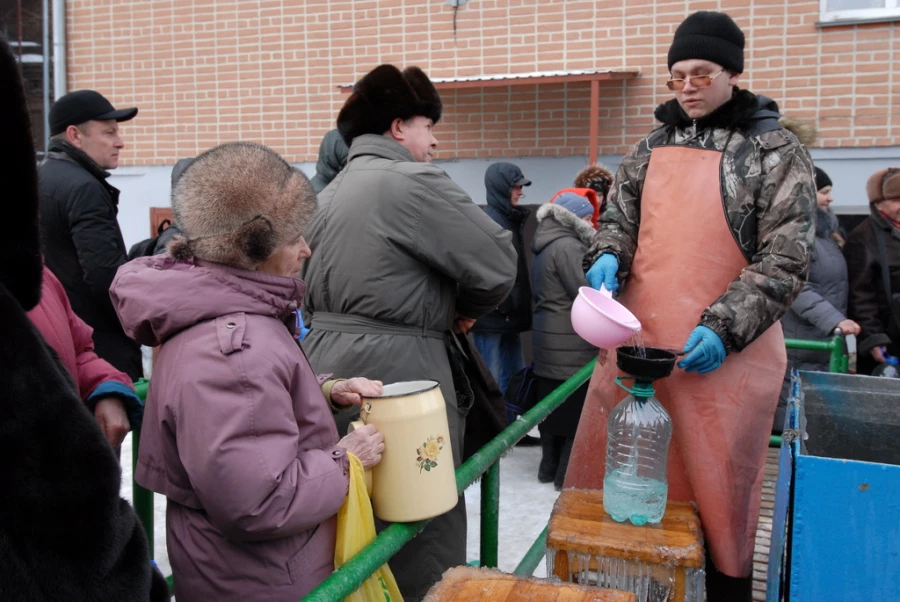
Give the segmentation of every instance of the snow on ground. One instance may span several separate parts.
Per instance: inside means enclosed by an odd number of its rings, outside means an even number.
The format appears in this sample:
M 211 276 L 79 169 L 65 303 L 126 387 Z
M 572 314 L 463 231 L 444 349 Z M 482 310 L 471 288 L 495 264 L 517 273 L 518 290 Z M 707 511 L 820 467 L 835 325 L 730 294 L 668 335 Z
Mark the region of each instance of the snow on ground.
M 512 572 L 536 538 L 547 524 L 553 504 L 558 496 L 551 483 L 542 484 L 537 481 L 537 470 L 541 454 L 540 447 L 516 447 L 501 459 L 500 477 L 501 487 L 499 539 L 499 569 L 508 572 Z M 478 560 L 480 555 L 480 482 L 476 482 L 465 492 L 468 516 L 467 562 Z M 155 558 L 164 575 L 170 575 L 171 571 L 166 553 L 165 522 L 165 497 L 157 494 L 154 498 L 155 532 Z M 122 445 L 122 483 L 121 494 L 126 500 L 132 501 L 131 434 Z M 547 575 L 543 561 L 535 571 L 535 576 L 541 577 Z

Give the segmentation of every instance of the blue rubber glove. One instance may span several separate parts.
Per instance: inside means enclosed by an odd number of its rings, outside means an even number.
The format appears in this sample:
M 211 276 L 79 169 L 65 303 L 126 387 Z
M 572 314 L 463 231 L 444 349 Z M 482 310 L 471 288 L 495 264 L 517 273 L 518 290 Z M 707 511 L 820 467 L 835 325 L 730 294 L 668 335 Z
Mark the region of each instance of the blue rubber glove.
M 296 325 L 299 333 L 296 337 L 298 341 L 302 341 L 307 335 L 311 330 L 305 326 L 302 314 L 302 312 L 299 308 L 296 312 Z
M 687 372 L 696 372 L 704 374 L 714 371 L 722 364 L 726 356 L 726 352 L 723 342 L 716 332 L 709 328 L 701 325 L 694 329 L 684 347 L 684 351 L 688 355 L 677 365 Z
M 606 253 L 600 256 L 587 271 L 586 276 L 588 282 L 591 287 L 597 290 L 601 290 L 601 285 L 605 285 L 606 289 L 614 293 L 619 287 L 616 277 L 618 270 L 618 261 L 614 254 Z

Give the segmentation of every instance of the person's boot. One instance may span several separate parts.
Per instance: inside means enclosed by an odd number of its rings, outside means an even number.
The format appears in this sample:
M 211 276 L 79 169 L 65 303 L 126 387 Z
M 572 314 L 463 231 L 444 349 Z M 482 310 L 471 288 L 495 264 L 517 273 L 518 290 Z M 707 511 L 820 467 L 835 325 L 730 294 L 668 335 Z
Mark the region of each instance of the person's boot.
M 542 456 L 538 472 L 538 482 L 545 483 L 553 482 L 557 473 L 559 464 L 559 452 L 556 437 L 545 432 L 541 431 L 540 436 L 540 442 L 542 449 Z
M 574 442 L 574 438 L 566 438 L 562 440 L 559 452 L 559 461 L 554 480 L 554 486 L 557 491 L 561 491 L 563 486 L 568 465 L 572 449 Z

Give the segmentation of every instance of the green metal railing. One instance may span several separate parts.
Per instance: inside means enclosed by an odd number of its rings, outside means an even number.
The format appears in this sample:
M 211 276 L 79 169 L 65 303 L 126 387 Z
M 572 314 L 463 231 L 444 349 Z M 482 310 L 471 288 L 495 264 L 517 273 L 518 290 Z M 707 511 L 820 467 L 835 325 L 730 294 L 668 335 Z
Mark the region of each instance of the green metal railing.
M 844 351 L 844 339 L 842 335 L 835 335 L 828 341 L 794 339 L 786 339 L 785 344 L 788 349 L 806 350 L 829 352 L 830 356 L 829 367 L 829 372 L 847 373 L 848 369 L 848 357 Z
M 565 401 L 576 390 L 590 379 L 597 359 L 593 360 L 484 446 L 456 470 L 457 489 L 461 493 L 481 477 L 481 533 L 480 566 L 496 567 L 498 563 L 499 537 L 500 457 Z M 412 523 L 394 523 L 384 530 L 366 547 L 304 598 L 304 602 L 338 602 L 352 593 L 372 574 L 430 523 L 429 519 Z M 843 336 L 836 336 L 828 341 L 786 339 L 787 348 L 830 352 L 829 370 L 833 372 L 847 372 L 848 358 L 844 353 Z M 152 558 L 154 551 L 154 520 L 152 492 L 133 482 L 133 505 L 148 537 Z M 514 570 L 515 575 L 530 576 L 544 557 L 548 528 L 545 527 Z M 142 379 L 135 383 L 135 390 L 142 399 L 146 398 L 149 381 Z M 133 435 L 133 450 L 132 465 L 136 466 L 140 434 L 137 430 Z M 781 437 L 771 436 L 770 445 L 781 446 Z

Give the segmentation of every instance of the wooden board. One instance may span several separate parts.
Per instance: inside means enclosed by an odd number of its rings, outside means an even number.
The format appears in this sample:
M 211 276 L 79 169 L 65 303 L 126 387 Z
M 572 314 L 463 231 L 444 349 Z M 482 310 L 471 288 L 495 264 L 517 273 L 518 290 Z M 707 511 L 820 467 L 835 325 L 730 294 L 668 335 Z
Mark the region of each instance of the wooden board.
M 601 491 L 570 489 L 562 492 L 553 509 L 549 526 L 547 545 L 548 549 L 605 557 L 620 558 L 652 564 L 698 569 L 704 565 L 704 551 L 703 538 L 699 519 L 693 505 L 688 502 L 669 501 L 662 522 L 656 525 L 635 526 L 628 522 L 618 523 L 606 514 L 603 508 Z
M 753 601 L 762 602 L 767 599 L 767 574 L 771 539 L 773 524 L 775 489 L 779 466 L 779 448 L 770 448 L 768 452 L 762 491 L 762 502 L 756 535 L 753 562 Z
M 446 602 L 450 601 L 485 602 L 637 602 L 634 593 L 587 587 L 532 578 L 522 578 L 503 573 L 495 569 L 482 569 L 471 567 L 454 567 L 445 572 L 440 582 L 434 585 L 422 602 Z

